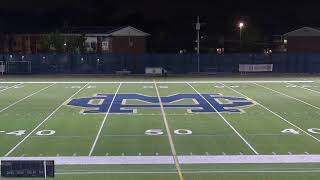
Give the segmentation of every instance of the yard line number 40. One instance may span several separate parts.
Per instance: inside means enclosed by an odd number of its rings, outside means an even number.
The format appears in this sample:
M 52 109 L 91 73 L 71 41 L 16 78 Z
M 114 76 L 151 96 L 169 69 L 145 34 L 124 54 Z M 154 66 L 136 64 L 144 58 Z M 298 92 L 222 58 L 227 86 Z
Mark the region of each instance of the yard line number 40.
M 57 132 L 53 130 L 42 130 L 35 133 L 37 134 L 35 135 L 40 136 L 50 136 L 55 134 Z M 9 132 L 1 131 L 0 132 L 1 133 L 6 133 L 4 134 L 9 135 L 22 136 L 26 134 L 27 130 L 18 130 L 16 131 Z

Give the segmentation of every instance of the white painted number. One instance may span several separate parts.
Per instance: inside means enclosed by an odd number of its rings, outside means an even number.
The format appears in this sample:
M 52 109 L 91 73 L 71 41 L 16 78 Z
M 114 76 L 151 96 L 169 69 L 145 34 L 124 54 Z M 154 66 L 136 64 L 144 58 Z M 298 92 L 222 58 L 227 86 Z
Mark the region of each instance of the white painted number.
M 149 129 L 151 130 L 147 130 L 146 129 L 145 134 L 151 136 L 156 136 L 163 135 L 164 133 L 162 129 Z M 191 130 L 183 129 L 178 129 L 174 131 L 174 134 L 179 135 L 191 135 L 192 133 L 192 131 Z
M 53 130 L 41 130 L 43 131 L 38 131 L 36 134 L 36 135 L 41 136 L 50 136 L 55 134 L 55 131 Z
M 192 133 L 192 131 L 191 130 L 183 129 L 177 129 L 179 130 L 175 130 L 174 133 L 177 135 L 191 135 Z
M 281 131 L 282 133 L 289 134 L 295 134 L 295 135 L 299 134 L 299 132 L 293 129 L 283 129 L 285 130 Z
M 311 128 L 307 130 L 310 131 L 308 132 L 315 134 L 320 134 L 320 129 L 316 128 Z
M 57 132 L 53 130 L 40 130 L 42 131 L 38 131 L 36 134 L 36 135 L 41 136 L 50 136 L 55 134 Z M 25 130 L 16 130 L 18 131 L 14 131 L 6 133 L 4 134 L 10 135 L 21 136 L 25 135 L 27 131 Z M 0 131 L 0 133 L 3 132 L 3 133 L 6 131 Z
M 21 136 L 25 134 L 26 132 L 26 130 L 17 130 L 19 131 L 15 131 L 7 133 L 5 134 L 10 135 Z
M 149 129 L 151 130 L 147 130 L 146 129 L 145 134 L 151 136 L 156 136 L 163 135 L 164 134 L 162 130 L 163 129 Z

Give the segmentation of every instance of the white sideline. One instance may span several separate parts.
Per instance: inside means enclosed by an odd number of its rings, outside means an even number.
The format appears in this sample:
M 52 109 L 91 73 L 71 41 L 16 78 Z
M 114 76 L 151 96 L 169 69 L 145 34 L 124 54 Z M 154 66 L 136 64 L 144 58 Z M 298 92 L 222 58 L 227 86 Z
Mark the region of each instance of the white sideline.
M 65 81 L 51 81 L 53 82 L 47 81 L 48 82 L 43 81 L 39 81 L 21 82 L 17 81 L 15 82 L 9 81 L 11 82 L 0 82 L 0 84 L 9 84 L 16 83 L 35 84 L 51 83 L 64 84 L 78 84 L 82 83 L 99 84 L 117 84 L 121 83 L 126 84 L 150 84 L 155 82 L 151 81 L 113 81 L 115 82 L 109 81 L 98 81 L 94 82 L 82 81 L 69 81 L 71 82 Z M 292 83 L 311 83 L 315 81 L 293 81 L 295 80 L 289 81 L 291 80 L 285 81 L 287 80 L 283 81 L 204 81 L 198 80 L 200 81 L 187 81 L 192 84 L 197 83 L 243 83 L 283 83 L 287 82 Z M 155 83 L 163 84 L 184 84 L 187 82 L 186 81 L 158 81 Z
M 39 93 L 40 92 L 45 90 L 49 88 L 54 85 L 56 84 L 52 84 L 35 92 L 17 101 L 4 108 L 0 110 L 0 114 L 1 113 L 6 110 L 22 101 L 24 101 L 24 100 L 29 98 Z
M 208 100 L 204 98 L 202 94 L 198 91 L 189 83 L 187 83 L 191 88 L 205 100 L 215 111 L 233 131 L 237 134 L 248 147 L 257 155 L 259 154 L 245 138 L 232 126 L 220 112 L 218 112 L 216 108 L 209 102 L 208 101 Z
M 262 174 L 269 173 L 320 173 L 320 169 L 313 169 L 307 170 L 309 169 L 285 170 L 249 170 L 251 169 L 245 170 L 203 170 L 199 169 L 201 170 L 183 170 L 184 175 L 185 174 L 211 174 L 226 173 L 230 174 L 231 173 L 264 173 Z M 176 174 L 176 172 L 170 171 L 120 171 L 59 171 L 54 174 L 61 175 L 83 175 L 102 174 Z
M 16 145 L 7 153 L 6 152 L 5 157 L 9 156 L 13 151 L 17 148 L 29 137 L 43 124 L 49 119 L 51 118 L 51 116 L 55 114 L 65 103 L 66 102 L 73 98 L 76 95 L 88 85 L 88 83 L 85 85 L 71 96 L 59 106 L 48 116 L 36 127 L 27 135 Z
M 294 97 L 281 92 L 275 90 L 259 84 L 255 83 L 254 84 L 261 87 L 262 87 L 271 91 L 287 97 L 295 100 L 302 103 L 312 107 L 316 109 L 320 110 L 320 107 L 318 107 L 309 103 Z
M 14 83 L 15 84 L 16 84 L 16 85 L 8 87 L 4 89 L 0 90 L 0 92 L 6 91 L 7 90 L 18 86 L 24 84 L 22 83 L 18 83 L 18 84 Z M 4 84 L 13 84 L 11 83 L 3 83 Z M 0 82 L 1 85 L 2 83 L 2 82 Z
M 109 113 L 111 108 L 112 108 L 113 103 L 117 95 L 122 84 L 123 83 L 120 83 L 111 102 L 105 115 L 100 127 L 95 139 L 89 153 L 89 156 L 91 156 L 96 146 L 97 142 L 99 138 L 103 128 L 105 124 Z
M 158 165 L 163 164 L 175 164 L 173 157 L 171 156 L 82 156 L 74 157 L 76 156 L 44 157 L 0 157 L 0 160 L 54 160 L 56 165 L 140 165 L 150 165 L 154 164 Z M 177 156 L 180 164 L 268 164 L 291 163 L 320 163 L 320 155 L 239 155 L 207 156 L 192 156 Z
M 257 105 L 261 106 L 263 108 L 268 111 L 282 120 L 286 122 L 292 126 L 296 128 L 312 138 L 319 142 L 320 142 L 320 139 L 319 139 L 311 134 L 304 130 L 298 126 L 289 121 L 278 114 L 274 112 L 262 104 L 256 101 L 255 101 Z M 251 99 L 251 98 L 245 95 L 230 87 L 226 86 L 223 84 L 221 84 L 228 88 L 242 96 L 247 98 L 250 99 Z

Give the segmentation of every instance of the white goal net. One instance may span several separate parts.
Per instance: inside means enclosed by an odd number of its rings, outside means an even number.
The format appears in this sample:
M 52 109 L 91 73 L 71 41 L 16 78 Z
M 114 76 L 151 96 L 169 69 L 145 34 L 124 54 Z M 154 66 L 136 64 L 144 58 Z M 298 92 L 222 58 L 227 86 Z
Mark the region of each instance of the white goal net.
M 162 75 L 164 71 L 165 70 L 161 67 L 146 67 L 145 70 L 145 74 L 150 75 Z
M 254 72 L 272 72 L 273 70 L 273 64 L 239 64 L 239 72 L 243 73 Z
M 31 62 L 29 61 L 7 61 L 5 66 L 6 71 L 5 72 L 9 74 L 16 74 L 31 73 Z

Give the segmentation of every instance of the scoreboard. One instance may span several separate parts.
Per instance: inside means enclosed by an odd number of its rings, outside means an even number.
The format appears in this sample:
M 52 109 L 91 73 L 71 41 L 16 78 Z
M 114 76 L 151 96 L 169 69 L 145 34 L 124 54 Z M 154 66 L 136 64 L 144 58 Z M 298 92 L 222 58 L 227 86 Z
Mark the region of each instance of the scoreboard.
M 1 177 L 8 178 L 54 178 L 54 161 L 43 161 L 39 160 L 41 161 L 1 161 Z

